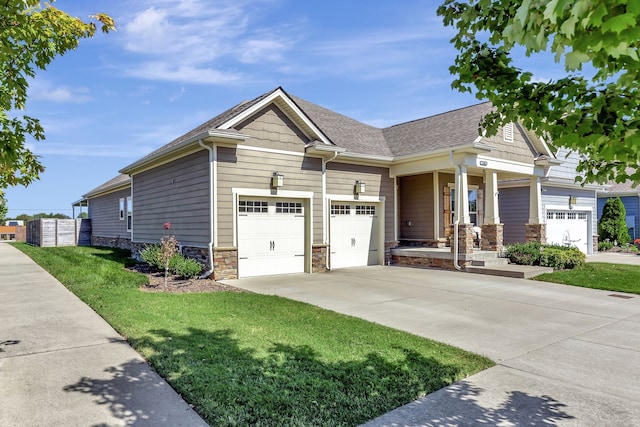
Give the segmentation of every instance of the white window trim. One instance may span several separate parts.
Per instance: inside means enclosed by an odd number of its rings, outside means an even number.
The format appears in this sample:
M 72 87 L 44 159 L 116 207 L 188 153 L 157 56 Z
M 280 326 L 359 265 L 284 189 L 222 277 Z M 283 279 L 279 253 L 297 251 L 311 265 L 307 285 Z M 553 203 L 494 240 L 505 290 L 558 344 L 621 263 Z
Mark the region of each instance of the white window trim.
M 125 205 L 126 209 L 127 227 L 127 231 L 132 231 L 133 227 L 133 205 L 132 196 L 127 196 L 129 197 L 126 197 Z M 131 218 L 131 220 L 128 219 Z

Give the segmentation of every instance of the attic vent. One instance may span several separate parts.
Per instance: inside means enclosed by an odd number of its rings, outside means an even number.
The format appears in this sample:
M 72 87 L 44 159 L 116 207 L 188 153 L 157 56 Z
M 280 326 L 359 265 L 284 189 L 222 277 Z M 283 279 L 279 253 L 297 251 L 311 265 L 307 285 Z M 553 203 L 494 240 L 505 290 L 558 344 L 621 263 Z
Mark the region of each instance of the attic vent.
M 514 140 L 514 124 L 512 123 L 508 123 L 503 126 L 503 137 L 505 142 L 513 142 Z

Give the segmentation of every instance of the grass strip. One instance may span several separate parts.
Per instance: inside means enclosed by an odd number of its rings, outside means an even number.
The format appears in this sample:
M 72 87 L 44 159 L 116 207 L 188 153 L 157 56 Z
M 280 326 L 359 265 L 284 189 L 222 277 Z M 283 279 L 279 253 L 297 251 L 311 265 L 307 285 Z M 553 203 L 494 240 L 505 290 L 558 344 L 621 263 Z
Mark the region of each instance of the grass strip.
M 446 345 L 362 320 L 283 298 L 247 293 L 168 294 L 140 292 L 139 287 L 146 282 L 147 277 L 123 269 L 130 260 L 127 252 L 109 248 L 80 247 L 43 248 L 15 244 L 96 311 L 132 344 L 209 424 L 219 426 L 348 426 L 357 425 L 493 365 L 489 359 Z
M 583 266 L 570 270 L 561 270 L 537 276 L 533 279 L 536 280 L 550 282 L 596 289 L 637 294 L 640 294 L 640 266 L 623 264 L 599 263 L 588 263 Z

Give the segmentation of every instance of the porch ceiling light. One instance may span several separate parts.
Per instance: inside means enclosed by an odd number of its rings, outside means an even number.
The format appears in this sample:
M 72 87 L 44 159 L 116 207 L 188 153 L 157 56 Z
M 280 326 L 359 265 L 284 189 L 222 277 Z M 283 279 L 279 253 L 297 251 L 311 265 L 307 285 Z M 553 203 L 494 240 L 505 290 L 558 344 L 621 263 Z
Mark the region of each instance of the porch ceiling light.
M 357 194 L 360 194 L 365 192 L 366 190 L 366 185 L 364 182 L 360 181 L 356 181 L 355 184 L 354 192 Z

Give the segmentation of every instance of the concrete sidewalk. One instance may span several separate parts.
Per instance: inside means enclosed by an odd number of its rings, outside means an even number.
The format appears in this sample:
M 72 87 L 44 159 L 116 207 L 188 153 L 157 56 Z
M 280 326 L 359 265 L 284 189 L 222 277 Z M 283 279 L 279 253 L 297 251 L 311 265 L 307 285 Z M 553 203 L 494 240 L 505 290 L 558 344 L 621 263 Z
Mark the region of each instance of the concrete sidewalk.
M 23 253 L 3 242 L 0 246 L 0 426 L 15 426 L 207 426 L 204 422 L 162 378 L 158 376 L 130 346 L 105 321 Z
M 258 293 L 273 294 L 308 303 L 451 344 L 493 358 L 496 366 L 366 423 L 367 427 L 394 426 L 514 426 L 519 425 L 596 426 L 640 426 L 640 296 L 517 279 L 435 270 L 375 266 L 371 267 L 336 270 L 326 274 L 292 275 L 230 280 L 225 283 Z

